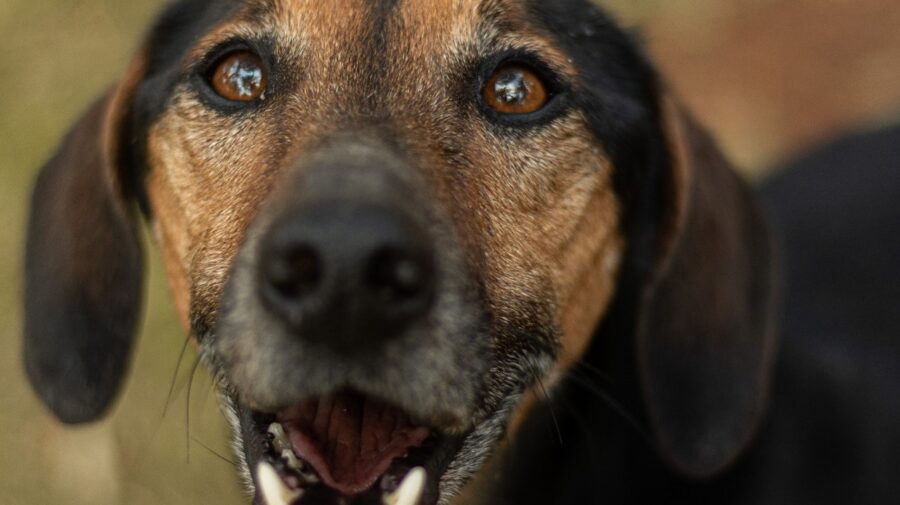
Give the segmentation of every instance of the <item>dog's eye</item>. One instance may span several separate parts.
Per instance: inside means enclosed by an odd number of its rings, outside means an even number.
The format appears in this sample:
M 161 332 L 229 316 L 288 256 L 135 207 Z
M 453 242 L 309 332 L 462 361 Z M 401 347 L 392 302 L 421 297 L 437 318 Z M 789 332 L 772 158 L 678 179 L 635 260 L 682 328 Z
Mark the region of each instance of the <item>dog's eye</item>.
M 234 102 L 249 102 L 257 100 L 263 97 L 268 85 L 268 77 L 265 65 L 260 57 L 255 53 L 245 50 L 239 50 L 226 55 L 215 65 L 210 77 L 210 86 L 221 97 Z
M 550 94 L 547 86 L 541 76 L 534 70 L 525 65 L 517 63 L 510 63 L 502 66 L 489 78 L 482 92 L 482 97 L 486 105 L 495 111 L 502 114 L 530 114 L 540 110 L 550 101 Z

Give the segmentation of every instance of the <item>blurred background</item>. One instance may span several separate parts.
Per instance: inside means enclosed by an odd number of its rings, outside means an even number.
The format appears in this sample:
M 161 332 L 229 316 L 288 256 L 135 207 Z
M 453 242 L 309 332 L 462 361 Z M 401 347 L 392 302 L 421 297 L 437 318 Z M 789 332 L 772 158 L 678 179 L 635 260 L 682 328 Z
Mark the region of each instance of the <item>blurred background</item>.
M 198 367 L 191 347 L 180 361 L 185 339 L 166 295 L 157 256 L 150 255 L 149 302 L 132 372 L 110 418 L 96 425 L 75 429 L 64 428 L 49 417 L 27 387 L 19 361 L 21 322 L 20 308 L 22 235 L 29 189 L 35 173 L 80 111 L 115 79 L 163 0 L 1 0 L 0 5 L 0 227 L 0 431 L 0 503 L 15 505 L 71 504 L 76 505 L 247 503 L 234 475 L 227 431 L 205 371 Z M 649 50 L 675 91 L 718 137 L 726 152 L 754 179 L 763 177 L 785 159 L 843 131 L 876 128 L 900 118 L 900 4 L 895 0 L 607 0 L 602 2 L 627 25 L 640 30 Z

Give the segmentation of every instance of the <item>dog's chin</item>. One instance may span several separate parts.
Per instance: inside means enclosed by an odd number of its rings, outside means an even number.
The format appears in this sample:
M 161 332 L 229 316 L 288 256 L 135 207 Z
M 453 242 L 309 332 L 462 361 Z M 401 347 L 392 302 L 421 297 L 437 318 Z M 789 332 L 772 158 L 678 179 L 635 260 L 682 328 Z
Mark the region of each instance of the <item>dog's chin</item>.
M 240 419 L 243 444 L 242 451 L 252 475 L 257 505 L 437 505 L 441 500 L 439 485 L 460 451 L 466 436 L 446 433 L 415 419 L 410 414 L 379 399 L 351 391 L 347 391 L 298 403 L 273 413 L 266 413 L 240 408 L 245 414 Z

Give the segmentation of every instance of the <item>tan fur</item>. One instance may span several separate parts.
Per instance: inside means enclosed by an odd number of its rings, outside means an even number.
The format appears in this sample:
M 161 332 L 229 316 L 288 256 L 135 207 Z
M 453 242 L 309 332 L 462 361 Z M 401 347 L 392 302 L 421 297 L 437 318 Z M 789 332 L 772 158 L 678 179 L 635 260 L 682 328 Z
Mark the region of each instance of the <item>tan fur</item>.
M 409 152 L 464 244 L 469 265 L 482 274 L 492 314 L 501 321 L 519 321 L 527 317 L 525 303 L 539 293 L 553 310 L 562 335 L 562 353 L 557 371 L 544 382 L 547 387 L 584 352 L 594 328 L 611 298 L 624 242 L 618 229 L 620 207 L 611 185 L 613 168 L 579 113 L 574 112 L 515 141 L 491 128 L 473 105 L 461 112 L 450 91 L 460 76 L 449 72 L 467 60 L 510 48 L 526 48 L 539 54 L 559 72 L 571 75 L 575 72 L 560 51 L 525 21 L 525 15 L 502 1 L 400 0 L 386 26 L 386 67 L 380 73 L 382 95 L 373 98 L 360 75 L 371 56 L 365 41 L 370 3 L 360 0 L 279 0 L 261 18 L 233 19 L 210 31 L 190 54 L 200 59 L 211 47 L 236 35 L 265 34 L 275 39 L 278 62 L 289 66 L 294 77 L 286 88 L 274 90 L 288 106 L 261 109 L 253 118 L 240 120 L 213 112 L 185 89 L 177 89 L 174 101 L 151 130 L 149 146 L 151 168 L 147 183 L 157 233 L 179 314 L 187 325 L 190 305 L 215 306 L 246 229 L 280 177 L 284 177 L 311 146 L 337 132 L 366 127 L 371 122 L 392 128 Z M 513 33 L 502 33 L 482 16 L 488 9 L 516 28 Z M 519 419 L 531 402 L 524 402 Z

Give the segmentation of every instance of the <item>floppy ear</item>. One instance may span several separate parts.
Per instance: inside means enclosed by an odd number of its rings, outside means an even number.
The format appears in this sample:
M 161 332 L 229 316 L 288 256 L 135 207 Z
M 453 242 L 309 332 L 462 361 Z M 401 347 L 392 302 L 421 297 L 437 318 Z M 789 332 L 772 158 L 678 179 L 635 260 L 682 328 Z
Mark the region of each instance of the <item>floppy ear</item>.
M 31 383 L 46 405 L 65 423 L 80 423 L 95 420 L 105 412 L 118 391 L 127 366 L 139 316 L 142 293 L 142 255 L 137 227 L 123 181 L 122 129 L 131 96 L 142 74 L 142 63 L 134 63 L 122 82 L 90 108 L 70 132 L 52 159 L 43 167 L 33 191 L 25 257 L 25 290 L 24 365 Z
M 774 345 L 772 328 L 774 252 L 766 226 L 751 190 L 732 169 L 708 135 L 669 97 L 664 97 L 660 109 L 669 155 L 665 194 L 666 201 L 656 266 L 642 297 L 637 332 L 637 358 L 649 419 L 664 458 L 679 471 L 696 478 L 712 476 L 731 463 L 751 440 L 766 405 Z

